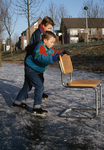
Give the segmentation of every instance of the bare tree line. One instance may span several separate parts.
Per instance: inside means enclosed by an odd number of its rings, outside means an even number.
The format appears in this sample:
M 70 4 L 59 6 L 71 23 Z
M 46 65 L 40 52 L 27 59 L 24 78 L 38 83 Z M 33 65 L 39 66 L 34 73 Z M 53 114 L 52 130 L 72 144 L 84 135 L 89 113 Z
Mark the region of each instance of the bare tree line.
M 15 17 L 15 21 L 14 18 L 13 20 L 14 14 L 11 10 L 10 7 L 11 9 L 11 0 L 9 1 L 5 0 L 1 0 L 1 6 L 0 10 L 1 8 L 2 18 L 2 22 L 9 36 L 10 43 L 10 47 L 12 58 L 13 61 L 12 47 L 11 49 L 12 45 L 11 42 L 11 38 L 12 34 L 13 34 L 17 19 Z
M 104 0 L 99 1 L 99 3 L 97 3 L 92 0 L 88 0 L 82 4 L 81 11 L 79 13 L 79 17 L 84 18 L 85 18 L 85 12 L 84 7 L 87 6 L 88 8 L 87 13 L 87 17 L 90 18 L 103 18 L 104 16 L 104 7 L 102 7 L 102 3 L 103 5 L 104 3 L 103 4 Z
M 13 2 L 12 0 L 13 7 L 15 11 L 14 13 L 15 13 L 20 16 L 24 16 L 26 18 L 28 25 L 28 27 L 29 31 L 28 29 L 29 41 L 30 39 L 30 22 L 33 20 L 35 20 L 37 12 L 38 12 L 41 6 L 44 1 L 45 0 L 14 0 Z
M 2 5 L 2 1 L 0 1 L 0 40 L 2 38 L 4 29 L 3 18 Z
M 40 12 L 43 11 L 39 9 L 43 7 L 42 6 L 43 2 L 45 2 L 45 0 L 0 0 L 0 36 L 1 36 L 4 30 L 4 25 L 5 27 L 5 31 L 6 29 L 9 36 L 10 40 L 12 35 L 13 34 L 17 19 L 17 18 L 13 17 L 17 15 L 18 15 L 18 17 L 22 15 L 27 19 L 28 29 L 30 29 L 30 25 L 32 21 L 33 23 L 37 17 L 48 16 L 51 17 L 56 25 L 55 27 L 59 27 L 61 24 L 61 29 L 63 29 L 64 24 L 63 26 L 62 18 L 68 18 L 70 17 L 66 8 L 64 4 L 59 4 L 58 6 L 54 3 L 52 1 L 50 2 L 49 3 L 48 7 L 46 7 L 45 12 L 41 13 L 40 15 L 41 16 L 37 16 L 37 12 L 40 11 Z M 79 17 L 84 17 L 85 19 L 85 15 L 84 6 L 88 5 L 88 17 L 91 18 L 99 18 L 104 17 L 103 7 L 100 7 L 104 5 L 104 0 L 100 0 L 101 6 L 100 6 L 92 0 L 88 0 L 88 1 L 83 3 L 82 6 L 82 8 L 79 14 Z M 27 31 L 29 31 L 28 34 L 30 35 L 30 30 Z M 53 27 L 53 33 L 55 29 Z M 30 40 L 30 36 L 29 37 Z
M 16 0 L 11 1 L 13 0 L 1 0 L 2 2 L 2 7 L 1 7 L 3 14 L 3 22 L 5 26 L 5 28 L 7 31 L 11 42 L 11 36 L 14 30 L 14 28 L 16 24 L 17 19 L 16 17 L 16 21 L 13 17 L 13 15 L 23 16 L 27 19 L 28 27 L 29 41 L 30 39 L 30 23 L 37 18 L 37 13 L 39 9 L 42 5 L 42 2 L 43 4 L 44 0 L 20 0 L 22 1 L 18 0 L 14 1 Z M 59 7 L 56 7 L 56 6 L 52 1 L 49 5 L 48 9 L 45 11 L 44 16 L 48 16 L 47 15 L 53 19 L 57 27 L 58 25 L 59 27 L 60 23 L 61 18 L 68 16 L 67 14 L 66 16 L 67 12 L 64 5 L 59 5 Z M 54 27 L 53 30 L 54 32 Z M 39 17 L 41 17 L 40 15 Z

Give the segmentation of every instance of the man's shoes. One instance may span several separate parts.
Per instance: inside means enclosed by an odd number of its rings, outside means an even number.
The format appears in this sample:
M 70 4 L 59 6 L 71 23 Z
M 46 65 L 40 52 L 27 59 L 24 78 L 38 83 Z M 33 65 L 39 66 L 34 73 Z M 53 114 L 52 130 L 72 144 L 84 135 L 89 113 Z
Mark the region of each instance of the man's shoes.
M 49 100 L 48 95 L 44 93 L 43 92 L 42 99 L 43 100 Z
M 12 106 L 17 107 L 27 108 L 25 107 L 28 106 L 24 103 L 18 104 L 13 102 Z
M 33 108 L 33 113 L 36 114 L 40 115 L 48 113 L 48 111 L 46 110 L 41 109 L 43 108 Z

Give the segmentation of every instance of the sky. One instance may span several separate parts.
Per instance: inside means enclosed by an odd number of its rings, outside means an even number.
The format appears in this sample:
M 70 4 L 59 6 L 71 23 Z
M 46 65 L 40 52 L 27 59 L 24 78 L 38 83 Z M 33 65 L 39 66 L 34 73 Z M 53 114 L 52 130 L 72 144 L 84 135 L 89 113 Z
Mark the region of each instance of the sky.
M 89 1 L 87 0 L 44 0 L 43 5 L 42 3 L 41 9 L 38 14 L 36 15 L 39 15 L 41 11 L 42 10 L 44 13 L 47 7 L 48 7 L 50 2 L 52 1 L 56 6 L 59 6 L 60 4 L 64 4 L 65 7 L 68 12 L 69 16 L 72 16 L 72 18 L 78 18 L 78 16 L 83 5 L 83 3 Z M 28 24 L 26 18 L 22 16 L 20 16 L 19 15 L 18 20 L 13 33 L 12 36 L 13 39 L 16 34 L 17 34 L 19 38 L 20 35 L 21 37 L 21 33 L 28 28 Z M 98 3 L 98 5 L 100 0 L 93 0 L 94 3 Z M 5 39 L 6 39 L 8 35 L 5 33 Z M 41 15 L 40 17 L 43 19 L 43 18 Z M 34 23 L 36 20 L 33 20 Z

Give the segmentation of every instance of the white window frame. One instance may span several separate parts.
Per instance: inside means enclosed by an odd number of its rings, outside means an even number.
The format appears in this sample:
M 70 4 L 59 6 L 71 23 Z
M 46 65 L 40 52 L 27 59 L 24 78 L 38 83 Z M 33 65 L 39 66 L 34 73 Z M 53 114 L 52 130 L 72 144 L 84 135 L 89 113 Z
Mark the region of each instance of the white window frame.
M 79 38 L 77 37 L 70 37 L 70 42 L 73 43 L 78 43 Z
M 34 24 L 34 28 L 38 28 L 38 22 L 37 22 L 35 23 Z
M 28 46 L 27 45 L 27 41 L 28 40 L 24 39 L 24 47 Z
M 92 28 L 91 33 L 91 35 L 96 35 L 96 28 Z
M 92 28 L 88 30 L 88 35 L 97 35 L 96 34 L 96 28 Z M 91 34 L 90 34 L 90 30 L 91 30 Z
M 70 35 L 78 35 L 78 30 L 76 29 L 70 29 Z
M 80 33 L 84 33 L 84 29 L 80 29 Z
M 104 28 L 102 28 L 102 35 L 104 35 Z

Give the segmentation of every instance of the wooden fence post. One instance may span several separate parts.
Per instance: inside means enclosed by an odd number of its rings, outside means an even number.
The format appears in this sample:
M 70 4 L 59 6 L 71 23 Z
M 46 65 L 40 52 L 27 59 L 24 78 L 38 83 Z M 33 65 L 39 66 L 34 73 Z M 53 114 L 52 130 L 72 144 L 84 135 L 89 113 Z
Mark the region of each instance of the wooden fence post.
M 2 67 L 1 53 L 2 43 L 3 42 L 0 42 L 0 67 Z

